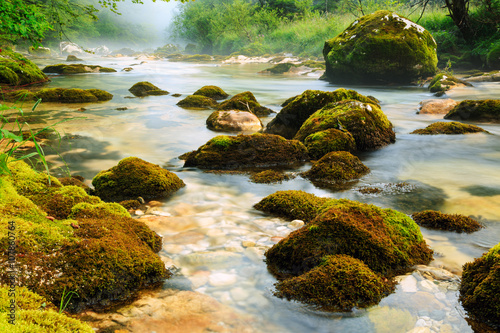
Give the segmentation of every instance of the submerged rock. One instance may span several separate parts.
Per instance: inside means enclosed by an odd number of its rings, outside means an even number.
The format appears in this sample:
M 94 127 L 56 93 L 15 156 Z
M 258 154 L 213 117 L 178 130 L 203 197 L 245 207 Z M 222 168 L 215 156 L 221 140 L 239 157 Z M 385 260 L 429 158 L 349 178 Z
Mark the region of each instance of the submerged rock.
M 460 123 L 461 122 L 437 122 L 428 126 L 424 129 L 417 129 L 410 133 L 411 134 L 431 135 L 442 134 L 459 134 L 480 133 L 480 132 L 489 133 L 478 126 Z
M 55 65 L 50 65 L 46 66 L 43 70 L 44 73 L 69 74 L 88 73 L 95 73 L 114 72 L 118 72 L 114 69 L 95 65 L 75 64 L 57 64 Z
M 417 113 L 420 114 L 445 114 L 452 110 L 459 103 L 451 99 L 429 99 L 431 100 L 426 100 L 419 103 L 420 107 Z
M 303 144 L 295 140 L 287 140 L 279 136 L 267 134 L 255 134 L 251 135 L 226 136 L 224 135 L 218 136 L 210 140 L 196 151 L 189 153 L 186 157 L 184 167 L 198 167 L 204 169 L 229 170 L 251 168 L 265 168 L 279 166 L 289 166 L 306 161 L 308 158 L 307 151 Z
M 262 128 L 262 124 L 259 118 L 255 114 L 246 111 L 232 110 L 227 111 L 214 111 L 209 117 L 206 122 L 208 128 L 215 131 L 247 131 L 256 132 Z
M 362 95 L 353 90 L 348 90 L 341 88 L 332 92 L 328 92 L 316 90 L 307 90 L 286 104 L 286 105 L 270 123 L 266 127 L 265 132 L 267 133 L 280 135 L 288 139 L 293 138 L 304 122 L 315 112 L 330 103 L 351 99 L 358 100 L 365 103 L 377 103 L 374 99 Z
M 450 231 L 471 233 L 479 230 L 484 227 L 484 226 L 477 221 L 469 217 L 463 215 L 457 214 L 445 214 L 438 211 L 428 210 L 412 214 L 412 218 L 418 225 L 432 229 L 446 230 Z
M 211 85 L 207 85 L 209 86 L 204 86 L 192 94 L 195 95 L 199 95 L 211 98 L 215 100 L 219 100 L 227 98 L 229 95 L 219 87 Z
M 465 120 L 483 122 L 487 122 L 500 123 L 500 100 L 494 100 L 490 99 L 488 100 L 465 100 L 461 102 L 456 106 L 447 114 L 443 117 L 446 119 Z
M 12 101 L 25 100 L 32 101 L 36 101 L 40 99 L 44 102 L 69 103 L 88 103 L 102 101 L 107 101 L 113 98 L 112 94 L 103 90 L 97 89 L 86 89 L 88 90 L 73 88 L 45 88 L 40 90 L 19 90 L 14 92 L 8 93 L 3 96 L 5 100 Z
M 129 90 L 134 96 L 138 97 L 142 97 L 150 95 L 166 95 L 170 93 L 161 89 L 147 81 L 143 81 L 137 83 L 132 86 Z
M 324 78 L 332 82 L 348 83 L 375 83 L 379 84 L 394 83 L 410 83 L 420 78 L 425 78 L 434 74 L 437 69 L 436 43 L 431 34 L 422 27 L 407 19 L 389 11 L 378 11 L 372 14 L 363 16 L 355 21 L 343 32 L 334 38 L 325 42 L 323 53 L 326 63 L 326 70 Z
M 216 108 L 219 104 L 213 99 L 212 98 L 200 95 L 189 95 L 180 101 L 175 105 L 177 105 L 184 108 L 196 108 L 203 109 Z
M 264 116 L 268 115 L 274 111 L 266 107 L 261 106 L 257 101 L 255 97 L 251 92 L 247 91 L 235 95 L 230 99 L 223 102 L 218 106 L 218 110 L 235 110 L 248 111 L 253 113 L 259 116 Z
M 32 61 L 31 61 L 20 54 L 11 50 L 10 48 L 2 48 L 0 50 L 0 84 L 5 84 L 13 86 L 33 84 L 36 83 L 42 83 L 50 80 Z
M 107 170 L 99 172 L 91 182 L 95 189 L 95 194 L 105 201 L 112 201 L 119 202 L 125 200 L 135 199 L 141 197 L 147 200 L 165 198 L 185 186 L 184 182 L 175 174 L 156 165 L 145 161 L 136 157 L 129 157 L 122 160 L 115 166 Z
M 473 262 L 467 263 L 463 266 L 462 280 L 459 299 L 463 306 L 469 315 L 474 327 L 481 326 L 476 322 L 483 323 L 489 326 L 492 332 L 500 330 L 500 302 L 498 302 L 498 296 L 500 293 L 500 242 L 481 257 L 474 260 Z

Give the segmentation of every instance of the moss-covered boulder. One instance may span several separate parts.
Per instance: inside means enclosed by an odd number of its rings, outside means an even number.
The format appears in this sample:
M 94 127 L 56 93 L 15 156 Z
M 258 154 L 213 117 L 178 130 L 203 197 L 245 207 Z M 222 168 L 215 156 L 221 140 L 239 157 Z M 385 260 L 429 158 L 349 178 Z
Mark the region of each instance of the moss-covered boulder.
M 429 91 L 439 96 L 443 94 L 447 91 L 453 88 L 467 86 L 471 86 L 471 84 L 459 79 L 448 73 L 439 73 L 433 78 L 429 84 Z
M 184 108 L 207 109 L 212 108 L 216 108 L 219 104 L 213 99 L 212 98 L 200 95 L 190 95 L 178 102 L 177 105 Z
M 218 110 L 239 110 L 252 112 L 258 116 L 267 116 L 274 111 L 266 107 L 260 105 L 257 101 L 255 97 L 250 91 L 246 91 L 235 95 L 230 99 L 223 102 L 218 106 Z
M 313 305 L 327 311 L 344 312 L 350 311 L 354 308 L 365 308 L 379 303 L 382 298 L 394 290 L 393 283 L 374 272 L 361 261 L 346 255 L 331 255 L 323 257 L 319 265 L 304 274 L 281 281 L 276 284 L 276 296 Z
M 447 114 L 443 117 L 446 119 L 459 120 L 465 120 L 483 122 L 487 122 L 500 123 L 500 100 L 495 100 L 490 99 L 486 100 L 465 100 L 461 102 L 456 106 Z
M 147 81 L 144 81 L 136 83 L 128 90 L 135 96 L 138 97 L 142 97 L 150 95 L 165 95 L 169 94 L 169 92 L 161 89 Z
M 256 115 L 252 113 L 247 111 L 231 110 L 225 111 L 222 110 L 218 111 L 214 111 L 208 118 L 206 122 L 207 128 L 216 131 L 225 131 L 230 132 L 234 131 L 239 132 L 243 131 L 248 132 L 254 132 L 258 131 L 262 128 L 262 124 L 260 120 Z
M 288 63 L 281 63 L 277 64 L 272 67 L 266 69 L 261 72 L 261 73 L 276 74 L 283 74 L 289 72 L 292 68 L 297 67 L 297 65 L 292 63 L 286 62 Z
M 65 186 L 70 185 L 77 186 L 81 188 L 86 192 L 88 193 L 90 191 L 90 187 L 85 184 L 84 182 L 84 178 L 80 176 L 72 176 L 68 177 L 64 177 L 58 178 L 61 184 Z
M 432 258 L 432 252 L 424 241 L 417 224 L 406 215 L 391 209 L 383 209 L 378 207 L 344 199 L 334 199 L 318 198 L 300 191 L 285 191 L 273 194 L 265 198 L 255 206 L 258 210 L 263 206 L 265 212 L 278 212 L 277 215 L 295 219 L 302 219 L 308 223 L 302 228 L 293 232 L 266 252 L 266 261 L 271 272 L 278 276 L 296 276 L 304 273 L 319 265 L 324 256 L 338 254 L 345 254 L 361 260 L 374 271 L 388 277 L 409 271 L 414 264 L 427 264 Z M 296 206 L 305 207 L 296 211 Z
M 83 60 L 79 58 L 74 55 L 68 55 L 66 59 L 66 61 L 81 61 Z
M 28 53 L 35 56 L 40 57 L 49 57 L 51 56 L 51 52 L 50 48 L 42 47 L 40 46 L 36 48 L 32 46 L 31 45 L 28 49 Z
M 293 138 L 304 122 L 316 111 L 331 103 L 349 99 L 358 100 L 365 103 L 377 103 L 373 98 L 367 97 L 360 94 L 353 90 L 348 90 L 341 88 L 332 92 L 328 92 L 316 90 L 307 90 L 289 102 L 267 126 L 265 132 L 267 133 L 280 135 L 288 139 Z
M 352 134 L 346 131 L 339 130 L 335 128 L 331 128 L 326 130 L 316 132 L 306 137 L 304 141 L 304 144 L 308 150 L 309 155 L 313 159 L 319 159 L 330 152 L 337 151 L 345 151 L 352 152 L 356 150 L 356 144 Z
M 0 50 L 0 84 L 15 86 L 46 82 L 50 79 L 32 62 L 20 54 L 13 51 L 9 48 L 2 48 Z
M 219 87 L 211 85 L 206 85 L 208 86 L 204 86 L 192 94 L 195 95 L 199 95 L 211 98 L 215 100 L 219 100 L 227 98 L 229 95 L 223 90 Z
M 63 88 L 45 88 L 40 90 L 25 90 L 25 89 L 5 94 L 3 96 L 5 100 L 14 102 L 19 100 L 36 101 L 40 99 L 44 102 L 67 103 L 89 103 L 101 101 L 107 101 L 113 98 L 112 94 L 103 90 L 97 89 L 93 89 Z
M 175 174 L 156 165 L 145 161 L 136 157 L 129 157 L 122 160 L 115 166 L 107 170 L 101 171 L 93 178 L 92 183 L 95 189 L 95 194 L 105 201 L 113 201 L 118 202 L 131 199 L 135 199 L 139 197 L 149 200 L 164 198 L 172 194 L 181 188 L 185 186 L 184 182 Z
M 363 16 L 352 23 L 349 27 L 336 37 L 325 42 L 323 53 L 326 63 L 326 71 L 324 77 L 332 82 L 343 83 L 369 83 L 373 84 L 400 83 L 410 83 L 420 78 L 426 78 L 435 74 L 437 67 L 436 43 L 431 34 L 422 27 L 407 19 L 389 11 L 378 11 L 372 14 Z
M 312 114 L 303 124 L 293 138 L 302 141 L 310 135 L 314 133 L 328 129 L 333 128 L 349 132 L 355 140 L 356 145 L 356 149 L 361 151 L 377 149 L 391 143 L 395 142 L 395 134 L 392 127 L 392 124 L 377 105 L 369 103 L 363 103 L 356 100 L 346 100 L 340 102 L 329 104 Z
M 500 242 L 481 257 L 474 260 L 473 262 L 467 263 L 463 266 L 462 280 L 460 288 L 460 294 L 459 299 L 465 309 L 468 313 L 472 320 L 481 322 L 492 327 L 492 331 L 497 332 L 500 328 L 500 303 L 497 296 L 500 295 Z
M 215 137 L 202 146 L 197 150 L 190 153 L 186 156 L 184 167 L 198 167 L 204 169 L 229 170 L 251 168 L 266 168 L 278 166 L 289 166 L 306 161 L 308 159 L 307 150 L 303 144 L 295 140 L 287 140 L 279 136 L 266 134 L 256 134 L 250 135 L 227 136 L 223 135 Z
M 481 132 L 488 133 L 487 131 L 477 126 L 473 125 L 465 124 L 458 122 L 437 122 L 430 125 L 423 129 L 417 129 L 410 133 L 411 134 L 431 135 L 442 134 L 460 134 L 479 133 Z
M 57 64 L 55 65 L 50 65 L 46 66 L 43 70 L 44 73 L 67 74 L 92 73 L 118 72 L 115 69 L 111 68 L 104 67 L 96 65 L 74 64 Z
M 261 183 L 265 184 L 280 183 L 284 181 L 288 180 L 292 177 L 282 172 L 274 170 L 265 170 L 260 172 L 252 174 L 250 177 L 250 180 L 255 183 Z
M 346 151 L 334 151 L 325 155 L 312 165 L 311 169 L 306 172 L 302 173 L 302 176 L 309 179 L 319 186 L 331 186 L 340 185 L 347 181 L 357 179 L 368 173 L 371 170 L 363 164 L 359 159 L 359 158 Z
M 477 231 L 484 227 L 481 223 L 469 217 L 459 214 L 448 214 L 442 213 L 438 211 L 428 210 L 412 214 L 413 220 L 419 225 L 427 228 L 459 232 L 463 232 L 470 233 Z

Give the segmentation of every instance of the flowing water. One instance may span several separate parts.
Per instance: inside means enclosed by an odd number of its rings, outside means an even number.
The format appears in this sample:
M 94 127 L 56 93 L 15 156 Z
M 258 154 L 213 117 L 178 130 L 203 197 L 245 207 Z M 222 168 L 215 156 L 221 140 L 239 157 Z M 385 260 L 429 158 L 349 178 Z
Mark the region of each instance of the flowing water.
M 340 88 L 311 76 L 290 77 L 261 75 L 257 72 L 270 66 L 266 64 L 223 65 L 176 63 L 165 61 L 142 61 L 131 58 L 97 58 L 86 62 L 116 68 L 118 73 L 54 76 L 50 87 L 85 88 L 101 88 L 114 94 L 112 101 L 96 104 L 42 104 L 36 112 L 48 124 L 65 117 L 86 117 L 61 124 L 57 128 L 73 137 L 70 141 L 63 140 L 59 150 L 73 174 L 79 174 L 90 180 L 99 171 L 114 166 L 123 157 L 136 156 L 174 171 L 188 185 L 158 208 L 163 220 L 156 220 L 149 225 L 164 238 L 164 248 L 160 253 L 166 264 L 182 268 L 175 279 L 166 283 L 165 288 L 191 289 L 208 295 L 244 314 L 252 315 L 255 330 L 282 332 L 405 332 L 417 326 L 432 326 L 432 331 L 467 332 L 471 330 L 464 319 L 464 312 L 457 300 L 458 292 L 454 290 L 427 292 L 421 289 L 408 292 L 401 287 L 373 308 L 348 314 L 328 314 L 272 296 L 274 278 L 268 273 L 263 259 L 263 251 L 292 230 L 288 221 L 270 217 L 255 210 L 251 207 L 265 196 L 280 190 L 301 190 L 322 196 L 351 199 L 397 209 L 409 214 L 425 209 L 437 209 L 447 213 L 459 213 L 476 217 L 487 227 L 471 235 L 421 229 L 426 241 L 437 253 L 432 264 L 459 274 L 463 264 L 481 255 L 500 241 L 500 126 L 479 124 L 492 134 L 418 136 L 408 133 L 438 120 L 443 116 L 416 114 L 419 101 L 434 97 L 425 89 L 417 87 L 350 87 L 365 95 L 372 95 L 381 101 L 382 108 L 395 127 L 396 143 L 373 152 L 364 153 L 359 157 L 372 171 L 350 190 L 335 192 L 318 188 L 301 177 L 276 185 L 253 184 L 245 175 L 218 175 L 184 167 L 179 155 L 196 149 L 218 133 L 206 129 L 205 122 L 211 110 L 188 110 L 175 106 L 179 99 L 169 95 L 130 99 L 128 90 L 135 82 L 148 81 L 172 93 L 191 94 L 203 85 L 218 85 L 231 95 L 250 90 L 260 103 L 278 112 L 283 101 L 308 89 L 333 90 Z M 474 87 L 454 90 L 447 95 L 455 100 L 499 98 L 500 82 L 492 83 L 476 83 Z M 380 194 L 363 194 L 355 189 L 364 186 L 377 186 L 384 189 Z M 120 70 L 136 63 L 131 73 Z M 62 166 L 55 155 L 48 158 L 57 165 Z M 265 125 L 273 116 L 261 119 Z M 126 111 L 117 111 L 118 107 L 127 107 Z M 82 106 L 86 108 L 85 112 L 76 111 Z M 405 181 L 404 186 L 394 185 Z

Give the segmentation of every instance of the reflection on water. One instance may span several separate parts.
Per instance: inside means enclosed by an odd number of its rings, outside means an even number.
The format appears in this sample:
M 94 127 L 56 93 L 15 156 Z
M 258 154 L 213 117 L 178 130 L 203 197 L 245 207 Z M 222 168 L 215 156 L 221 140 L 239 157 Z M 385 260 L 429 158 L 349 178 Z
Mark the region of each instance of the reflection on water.
M 115 96 L 110 102 L 84 105 L 86 112 L 77 111 L 82 105 L 41 104 L 39 112 L 49 124 L 62 117 L 86 117 L 59 125 L 59 130 L 70 135 L 72 140 L 62 140 L 58 150 L 65 159 L 72 172 L 90 179 L 101 170 L 111 167 L 124 157 L 135 156 L 166 167 L 179 175 L 188 186 L 164 202 L 160 218 L 150 218 L 147 223 L 164 237 L 165 245 L 161 254 L 167 264 L 182 268 L 170 286 L 202 292 L 247 314 L 255 315 L 259 327 L 265 327 L 267 322 L 280 326 L 283 332 L 406 332 L 417 324 L 450 325 L 452 331 L 469 332 L 457 301 L 457 292 L 450 289 L 434 291 L 435 299 L 424 289 L 407 293 L 400 288 L 374 308 L 343 315 L 318 313 L 297 303 L 280 300 L 272 296 L 274 278 L 270 276 L 262 259 L 265 250 L 292 230 L 288 222 L 263 215 L 251 207 L 262 198 L 278 190 L 303 190 L 318 195 L 339 198 L 343 197 L 401 210 L 408 214 L 425 209 L 438 209 L 444 212 L 472 215 L 486 225 L 485 229 L 470 235 L 422 229 L 424 237 L 437 253 L 434 266 L 442 265 L 454 272 L 460 272 L 462 264 L 480 255 L 500 240 L 500 129 L 494 125 L 483 125 L 492 134 L 419 136 L 408 134 L 441 118 L 435 115 L 417 115 L 418 102 L 433 97 L 422 87 L 353 87 L 362 94 L 374 96 L 380 100 L 384 111 L 395 126 L 397 143 L 374 152 L 362 153 L 359 158 L 372 170 L 353 188 L 338 193 L 318 188 L 300 177 L 278 185 L 252 184 L 245 175 L 219 175 L 204 173 L 195 169 L 184 170 L 178 155 L 196 149 L 218 133 L 207 130 L 204 123 L 211 110 L 186 110 L 175 106 L 179 99 L 170 95 L 132 98 L 128 90 L 137 81 L 148 81 L 172 93 L 190 94 L 204 85 L 218 85 L 232 95 L 247 90 L 253 92 L 259 102 L 278 112 L 283 101 L 308 89 L 333 90 L 339 87 L 308 77 L 263 76 L 256 73 L 270 65 L 264 64 L 228 65 L 200 65 L 151 61 L 134 66 L 130 73 L 119 70 L 139 61 L 130 58 L 92 60 L 87 63 L 116 68 L 120 72 L 53 77 L 50 87 L 98 88 L 110 91 Z M 455 99 L 495 98 L 500 90 L 498 83 L 477 83 L 473 88 L 458 89 L 448 94 Z M 383 189 L 378 194 L 363 194 L 358 189 L 371 186 Z M 415 285 L 424 285 L 418 274 L 414 273 Z M 58 156 L 50 156 L 50 161 L 58 165 Z M 126 111 L 117 111 L 118 107 L 127 107 Z M 266 124 L 273 116 L 262 119 Z

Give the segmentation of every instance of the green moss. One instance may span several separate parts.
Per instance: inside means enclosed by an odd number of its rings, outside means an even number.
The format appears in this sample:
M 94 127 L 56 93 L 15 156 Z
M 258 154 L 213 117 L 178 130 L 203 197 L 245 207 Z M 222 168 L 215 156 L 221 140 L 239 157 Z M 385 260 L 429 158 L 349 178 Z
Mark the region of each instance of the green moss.
M 367 97 L 360 94 L 353 90 L 349 90 L 341 88 L 332 92 L 328 92 L 316 90 L 307 90 L 289 102 L 267 126 L 265 132 L 280 135 L 288 139 L 293 138 L 302 125 L 313 113 L 331 103 L 338 102 L 344 100 L 352 99 L 360 101 L 364 103 L 373 103 L 379 105 L 371 97 Z
M 279 63 L 272 67 L 264 70 L 261 72 L 265 72 L 273 74 L 283 74 L 289 71 L 290 71 L 291 68 L 296 67 L 298 66 L 292 63 Z
M 2 47 L 0 51 L 0 83 L 16 86 L 17 85 L 26 85 L 34 83 L 40 83 L 49 81 L 48 77 L 32 62 L 20 54 L 7 47 Z
M 135 83 L 129 90 L 134 96 L 138 97 L 142 97 L 150 95 L 164 95 L 169 94 L 169 92 L 162 90 L 156 86 L 146 81 Z
M 359 178 L 369 172 L 369 168 L 364 165 L 359 159 L 359 158 L 346 151 L 334 151 L 325 155 L 312 166 L 310 170 L 301 174 L 305 177 L 316 183 L 327 185 L 335 185 L 347 181 Z
M 60 220 L 68 218 L 74 205 L 81 203 L 96 204 L 102 202 L 99 198 L 94 196 L 90 196 L 80 187 L 71 185 L 69 186 L 64 186 L 51 191 L 45 195 L 34 196 L 32 200 L 47 213 L 47 214 Z
M 311 134 L 331 128 L 334 128 L 347 131 L 352 135 L 355 141 L 357 150 L 363 151 L 377 149 L 395 141 L 395 134 L 392 128 L 392 124 L 376 104 L 364 103 L 354 100 L 346 100 L 344 101 L 328 104 L 321 109 L 312 114 L 303 124 L 293 138 L 302 141 Z
M 465 100 L 461 102 L 456 106 L 447 114 L 443 117 L 446 119 L 463 120 L 500 123 L 500 100 L 494 100 L 490 99 L 488 100 Z
M 195 95 L 199 95 L 211 98 L 215 100 L 217 100 L 224 99 L 228 97 L 228 94 L 219 87 L 211 85 L 207 85 L 209 86 L 204 86 L 192 94 Z
M 267 184 L 274 183 L 280 183 L 282 182 L 290 179 L 290 176 L 287 175 L 281 172 L 273 170 L 266 170 L 261 172 L 252 174 L 250 178 L 251 181 L 255 183 L 263 183 Z
M 424 129 L 417 129 L 410 133 L 411 134 L 431 135 L 442 134 L 457 134 L 480 133 L 480 132 L 489 133 L 478 126 L 460 123 L 458 122 L 437 122 L 428 126 Z
M 87 91 L 91 93 L 93 95 L 99 100 L 97 101 L 104 101 L 111 100 L 113 97 L 114 96 L 110 93 L 106 91 L 98 89 L 88 89 Z
M 68 55 L 66 59 L 66 61 L 81 61 L 83 60 L 79 58 L 74 55 Z
M 41 98 L 43 102 L 74 103 L 87 103 L 101 101 L 106 101 L 112 99 L 113 95 L 105 91 L 97 89 L 90 89 L 86 90 L 82 89 L 64 88 L 43 88 L 45 89 L 31 91 L 25 90 L 21 90 L 3 95 L 6 101 L 29 100 L 36 101 Z
M 68 214 L 70 218 L 74 219 L 85 218 L 96 218 L 100 216 L 113 215 L 126 217 L 130 217 L 130 215 L 126 209 L 122 205 L 117 203 L 102 202 L 98 201 L 99 202 L 81 202 L 74 205 L 71 209 L 70 213 Z
M 44 73 L 69 74 L 89 73 L 104 72 L 116 72 L 115 69 L 94 65 L 76 64 L 58 64 L 46 66 L 43 70 Z
M 182 107 L 185 108 L 198 108 L 202 109 L 215 108 L 218 106 L 218 103 L 212 99 L 212 98 L 200 95 L 190 95 L 185 98 L 177 103 L 177 105 Z
M 255 168 L 266 168 L 278 166 L 290 166 L 306 160 L 307 156 L 306 148 L 300 142 L 293 140 L 286 140 L 279 136 L 266 134 L 256 134 L 251 135 L 225 136 L 219 136 L 209 141 L 195 152 L 189 154 L 186 158 L 184 167 L 198 167 L 204 169 L 229 170 Z
M 158 166 L 135 157 L 128 157 L 120 161 L 117 166 L 107 170 L 99 172 L 92 181 L 96 194 L 102 199 L 106 201 L 120 201 L 142 197 L 147 200 L 162 198 L 169 196 L 184 186 L 184 182 L 173 173 Z
M 384 84 L 388 82 L 401 83 L 409 83 L 421 77 L 427 77 L 433 75 L 437 69 L 436 43 L 429 32 L 421 27 L 398 15 L 389 11 L 378 11 L 372 14 L 361 17 L 354 22 L 343 32 L 334 38 L 326 41 L 323 53 L 326 63 L 325 78 L 333 82 L 370 83 Z
M 458 79 L 449 73 L 440 73 L 433 78 L 429 84 L 429 92 L 441 94 L 447 91 L 456 86 L 462 85 L 466 85 L 470 86 L 470 84 L 462 80 Z
M 31 45 L 28 49 L 28 52 L 31 54 L 39 56 L 49 56 L 51 55 L 51 51 L 49 48 L 39 47 L 35 48 L 32 46 Z
M 54 311 L 24 310 L 17 310 L 18 317 L 14 325 L 9 324 L 8 321 L 7 314 L 3 313 L 0 313 L 0 331 L 12 333 L 70 333 L 74 332 L 85 333 L 93 333 L 94 331 L 88 324 Z
M 348 132 L 339 130 L 334 128 L 332 128 L 325 130 L 311 134 L 305 138 L 304 142 L 309 154 L 312 159 L 318 159 L 330 152 L 335 151 L 345 151 L 352 152 L 356 150 L 356 145 L 353 136 Z
M 323 69 L 323 71 L 326 67 L 325 62 L 323 61 L 307 60 L 303 62 L 302 65 L 305 66 L 312 68 Z
M 91 102 L 95 102 L 98 101 L 98 98 L 90 92 L 82 89 L 68 89 L 63 91 L 61 97 L 60 102 L 73 103 Z
M 459 299 L 464 308 L 472 319 L 486 324 L 497 330 L 500 329 L 500 302 L 498 302 L 498 296 L 500 293 L 500 242 L 481 257 L 476 259 L 470 263 L 466 263 L 463 267 L 462 279 Z
M 125 200 L 118 203 L 123 207 L 128 210 L 131 209 L 137 209 L 141 206 L 141 202 L 137 200 Z
M 261 106 L 257 101 L 254 95 L 250 91 L 246 91 L 235 95 L 230 99 L 223 102 L 218 106 L 217 110 L 239 110 L 252 112 L 258 116 L 264 116 L 268 115 L 273 112 L 271 109 Z
M 471 233 L 479 230 L 484 227 L 484 226 L 477 221 L 469 217 L 463 215 L 457 214 L 446 214 L 436 211 L 430 210 L 426 210 L 412 215 L 413 220 L 419 225 L 427 228 L 451 231 Z
M 68 177 L 58 178 L 58 179 L 62 185 L 66 186 L 68 185 L 72 185 L 80 187 L 88 193 L 90 190 L 90 189 L 87 185 L 83 183 L 83 177 L 79 177 L 71 176 L 73 177 Z
M 319 265 L 306 273 L 299 276 L 287 279 L 276 284 L 276 296 L 317 306 L 322 310 L 346 312 L 350 311 L 354 308 L 364 308 L 378 304 L 383 297 L 393 291 L 393 284 L 374 272 L 361 261 L 346 255 L 334 255 L 324 257 Z

